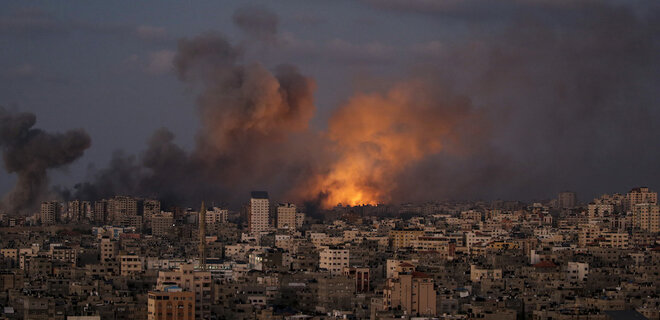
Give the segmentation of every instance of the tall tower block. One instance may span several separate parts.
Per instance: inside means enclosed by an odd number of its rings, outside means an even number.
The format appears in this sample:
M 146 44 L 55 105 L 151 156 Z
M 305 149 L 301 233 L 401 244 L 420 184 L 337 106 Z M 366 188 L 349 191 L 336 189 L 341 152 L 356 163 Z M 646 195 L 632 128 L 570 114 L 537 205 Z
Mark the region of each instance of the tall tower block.
M 199 257 L 200 261 L 199 262 L 199 266 L 201 270 L 206 270 L 206 209 L 205 204 L 202 200 L 201 208 L 199 214 Z

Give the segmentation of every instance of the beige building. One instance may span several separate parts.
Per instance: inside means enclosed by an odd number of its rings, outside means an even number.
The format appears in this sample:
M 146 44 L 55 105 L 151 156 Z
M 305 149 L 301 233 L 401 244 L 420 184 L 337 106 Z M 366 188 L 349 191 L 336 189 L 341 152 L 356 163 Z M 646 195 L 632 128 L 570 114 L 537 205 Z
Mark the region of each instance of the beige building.
M 205 220 L 207 225 L 223 224 L 227 223 L 228 219 L 228 210 L 226 209 L 222 209 L 214 206 L 212 210 L 207 210 L 205 214 Z
M 251 233 L 256 233 L 268 230 L 270 226 L 269 223 L 269 204 L 268 193 L 263 191 L 255 191 L 251 193 L 251 197 L 248 216 L 248 223 L 249 229 Z
M 118 246 L 116 241 L 114 241 L 108 237 L 102 237 L 100 243 L 100 252 L 101 262 L 104 262 L 114 260 L 118 253 Z
M 355 292 L 358 293 L 370 292 L 370 269 L 367 267 L 344 267 L 343 272 L 344 276 L 348 277 L 348 278 L 353 280 L 355 284 Z
M 631 210 L 638 204 L 645 204 L 643 203 L 652 204 L 657 204 L 657 192 L 653 192 L 648 189 L 650 188 L 644 187 L 640 187 L 631 189 L 626 195 L 625 202 L 625 206 L 626 210 Z
M 93 214 L 93 221 L 98 223 L 102 223 L 107 221 L 108 219 L 108 201 L 106 200 L 99 200 L 101 201 L 97 201 L 94 203 Z
M 383 306 L 385 310 L 396 309 L 401 309 L 413 316 L 431 316 L 436 314 L 436 292 L 434 288 L 434 281 L 432 277 L 421 272 L 416 272 L 414 265 L 403 263 L 398 266 L 392 278 L 388 278 L 383 293 Z
M 629 234 L 626 232 L 603 232 L 599 240 L 599 246 L 604 247 L 626 249 L 629 247 Z
M 195 320 L 195 293 L 188 291 L 183 291 L 183 289 L 177 286 L 168 286 L 170 287 L 165 287 L 163 291 L 152 291 L 148 293 L 148 320 Z
M 173 229 L 173 225 L 174 221 L 172 212 L 161 212 L 151 216 L 151 221 L 152 235 L 157 236 L 165 236 L 170 234 Z
M 416 241 L 419 237 L 424 235 L 424 231 L 416 229 L 409 229 L 399 230 L 393 229 L 395 230 L 390 230 L 389 235 L 390 239 L 392 243 L 392 248 L 396 250 L 396 249 L 403 248 L 412 247 L 414 241 Z
M 70 220 L 75 221 L 80 221 L 82 217 L 83 218 L 81 201 L 79 200 L 72 200 L 67 203 L 67 216 Z
M 480 282 L 485 279 L 493 280 L 497 280 L 502 279 L 502 269 L 498 269 L 480 268 L 475 265 L 471 265 L 470 272 L 470 280 L 473 282 Z
M 0 257 L 4 259 L 8 260 L 15 264 L 18 263 L 19 251 L 18 249 L 10 248 L 3 248 L 5 249 L 0 249 Z
M 49 202 L 42 202 L 40 209 L 40 220 L 42 225 L 52 225 L 56 223 L 61 212 L 61 203 L 54 201 Z
M 449 245 L 449 239 L 442 237 L 420 236 L 416 240 L 412 241 L 412 246 L 414 250 L 419 252 L 424 251 L 447 252 Z
M 563 191 L 565 192 L 560 192 L 558 196 L 558 207 L 561 209 L 574 208 L 577 204 L 577 196 L 575 192 L 567 191 Z
M 572 262 L 568 262 L 566 270 L 567 276 L 568 281 L 575 282 L 581 282 L 586 280 L 589 270 L 589 263 Z
M 183 264 L 177 270 L 167 271 L 159 271 L 158 276 L 156 289 L 161 291 L 170 286 L 175 285 L 182 288 L 185 291 L 193 292 L 195 296 L 195 319 L 205 319 L 210 317 L 211 295 L 211 273 L 208 271 L 201 271 L 195 270 L 192 264 Z
M 591 203 L 589 204 L 588 205 L 588 214 L 589 218 L 602 217 L 606 215 L 614 213 L 614 205 L 610 204 L 602 203 Z
M 638 203 L 633 206 L 632 209 L 633 220 L 632 224 L 634 229 L 641 230 L 652 233 L 660 232 L 660 206 L 656 204 L 648 203 Z
M 297 228 L 296 217 L 297 210 L 295 205 L 290 203 L 284 204 L 279 204 L 277 208 L 277 229 L 285 229 L 294 230 Z
M 342 274 L 344 268 L 349 266 L 349 249 L 327 248 L 319 253 L 319 268 L 324 269 L 330 271 L 334 275 L 338 275 Z
M 50 252 L 51 258 L 56 261 L 60 261 L 75 264 L 77 260 L 77 252 L 75 248 L 64 246 L 52 246 Z
M 145 199 L 142 206 L 143 208 L 143 222 L 147 224 L 148 226 L 151 222 L 151 217 L 161 212 L 161 208 L 160 201 L 156 200 L 149 199 Z
M 144 266 L 143 259 L 136 255 L 121 255 L 118 257 L 120 264 L 120 272 L 122 276 L 127 276 L 135 274 L 140 273 L 144 270 Z
M 116 196 L 108 201 L 108 208 L 109 220 L 117 224 L 124 224 L 127 222 L 131 222 L 131 217 L 137 216 L 138 211 L 137 208 L 137 201 L 135 198 L 124 196 Z
M 578 233 L 578 245 L 581 247 L 586 247 L 587 245 L 594 244 L 601 235 L 604 230 L 601 226 L 596 225 L 592 224 L 581 224 Z

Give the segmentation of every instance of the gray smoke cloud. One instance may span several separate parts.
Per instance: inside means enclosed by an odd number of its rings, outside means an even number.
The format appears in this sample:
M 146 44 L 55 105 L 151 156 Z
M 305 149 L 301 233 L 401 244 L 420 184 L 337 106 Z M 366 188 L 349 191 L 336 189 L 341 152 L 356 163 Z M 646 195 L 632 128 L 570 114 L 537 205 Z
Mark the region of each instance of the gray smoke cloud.
M 261 7 L 251 6 L 244 6 L 235 11 L 234 15 L 232 17 L 234 24 L 237 26 L 251 38 L 262 41 L 271 43 L 275 41 L 277 37 L 279 20 L 277 15 L 269 10 Z
M 401 188 L 394 193 L 400 199 L 413 200 L 469 197 L 531 199 L 552 196 L 561 189 L 572 189 L 588 197 L 600 192 L 623 192 L 628 188 L 641 184 L 657 185 L 660 172 L 656 163 L 660 156 L 658 148 L 649 148 L 650 142 L 660 140 L 660 128 L 655 123 L 660 117 L 659 101 L 660 69 L 660 7 L 657 2 L 620 3 L 588 1 L 534 2 L 508 1 L 494 3 L 487 1 L 455 1 L 424 12 L 398 5 L 401 1 L 371 1 L 389 10 L 400 10 L 434 19 L 454 18 L 462 21 L 469 20 L 476 12 L 466 8 L 479 7 L 478 14 L 487 15 L 491 7 L 506 11 L 506 16 L 490 15 L 487 20 L 472 21 L 473 32 L 466 41 L 446 44 L 434 58 L 420 64 L 412 73 L 449 83 L 454 91 L 467 95 L 485 112 L 493 129 L 483 147 L 483 152 L 477 152 L 467 157 L 452 157 L 442 153 L 430 156 L 402 175 Z M 430 2 L 418 1 L 419 7 L 428 6 Z
M 380 9 L 423 15 L 425 19 L 452 19 L 471 26 L 464 40 L 446 42 L 415 63 L 409 74 L 393 81 L 392 88 L 356 93 L 354 98 L 366 96 L 385 103 L 395 98 L 398 84 L 422 82 L 393 109 L 400 113 L 396 118 L 377 107 L 348 120 L 386 118 L 393 137 L 423 137 L 430 147 L 387 177 L 387 199 L 393 202 L 459 198 L 492 198 L 529 199 L 554 196 L 557 190 L 572 189 L 580 193 L 619 192 L 639 184 L 651 184 L 660 177 L 660 150 L 652 146 L 660 137 L 659 117 L 660 53 L 660 5 L 656 2 L 625 3 L 586 1 L 450 1 L 441 5 L 426 1 L 366 1 Z M 196 201 L 202 197 L 229 200 L 243 197 L 249 189 L 266 189 L 281 193 L 310 185 L 309 177 L 332 177 L 337 157 L 337 143 L 352 138 L 340 139 L 330 130 L 321 136 L 306 127 L 314 111 L 314 82 L 292 66 L 283 66 L 270 70 L 257 63 L 244 63 L 242 50 L 219 35 L 211 33 L 180 41 L 174 63 L 178 78 L 198 93 L 197 102 L 201 123 L 194 148 L 188 152 L 177 146 L 168 130 L 158 131 L 141 157 L 117 155 L 107 172 L 101 170 L 83 190 L 96 190 L 96 194 L 111 195 L 115 193 L 154 194 L 166 199 Z M 443 112 L 450 110 L 469 115 L 466 120 L 450 122 L 447 133 L 433 134 L 437 129 L 430 121 L 443 124 Z M 365 141 L 357 147 L 343 149 L 377 153 L 389 143 L 358 136 Z M 276 30 L 276 23 L 241 22 L 243 29 Z M 362 108 L 356 102 L 339 107 L 343 115 Z M 422 107 L 431 117 L 417 117 L 404 111 Z M 367 122 L 347 128 L 354 131 L 378 127 Z M 464 99 L 470 103 L 455 103 L 437 94 Z M 455 143 L 454 148 L 435 148 L 436 138 L 444 145 Z M 368 181 L 362 184 L 379 191 L 380 186 Z M 308 189 L 317 194 L 328 194 L 326 190 Z M 354 176 L 369 176 L 358 171 Z
M 16 173 L 17 181 L 13 189 L 4 196 L 0 204 L 3 209 L 10 213 L 21 213 L 36 208 L 41 198 L 45 196 L 48 191 L 48 170 L 65 166 L 82 156 L 84 151 L 90 146 L 91 140 L 87 133 L 82 130 L 72 130 L 62 133 L 49 133 L 33 128 L 36 122 L 36 117 L 33 113 L 21 112 L 12 112 L 0 106 L 0 146 L 2 150 L 4 166 L 8 173 Z
M 281 186 L 296 180 L 295 176 L 304 171 L 306 157 L 299 148 L 294 148 L 294 141 L 308 138 L 299 135 L 307 130 L 308 123 L 314 112 L 313 93 L 316 87 L 313 80 L 299 73 L 296 67 L 289 65 L 278 66 L 271 72 L 259 63 L 239 63 L 243 53 L 219 34 L 207 33 L 191 39 L 181 39 L 173 63 L 179 79 L 190 86 L 198 94 L 197 102 L 201 125 L 196 137 L 197 142 L 193 150 L 187 152 L 173 142 L 174 135 L 165 128 L 156 132 L 150 141 L 147 149 L 140 159 L 120 154 L 116 155 L 109 168 L 95 173 L 92 181 L 76 186 L 77 191 L 72 195 L 79 198 L 94 198 L 110 196 L 116 193 L 127 193 L 139 195 L 154 195 L 170 203 L 188 203 L 203 199 L 233 200 L 234 196 L 243 194 L 258 185 L 269 186 Z M 296 155 L 298 160 L 290 161 Z

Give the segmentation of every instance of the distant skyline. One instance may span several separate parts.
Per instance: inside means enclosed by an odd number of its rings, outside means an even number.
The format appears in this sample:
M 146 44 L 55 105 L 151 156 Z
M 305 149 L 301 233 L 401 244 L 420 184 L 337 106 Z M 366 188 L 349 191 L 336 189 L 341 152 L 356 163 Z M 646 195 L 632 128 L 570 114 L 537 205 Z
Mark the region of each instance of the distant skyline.
M 49 185 L 70 188 L 78 182 L 90 182 L 84 192 L 147 193 L 179 201 L 246 201 L 249 190 L 267 190 L 275 199 L 316 199 L 323 203 L 352 201 L 358 203 L 417 201 L 440 199 L 550 199 L 563 190 L 576 191 L 581 202 L 603 193 L 624 192 L 641 185 L 659 190 L 660 92 L 660 5 L 657 1 L 519 0 L 428 1 L 424 0 L 293 1 L 147 2 L 3 2 L 0 13 L 0 104 L 8 113 L 27 112 L 36 114 L 35 127 L 51 133 L 82 129 L 88 134 L 92 144 L 71 164 L 48 166 Z M 16 184 L 17 176 L 0 169 L 0 194 L 7 194 Z M 135 181 L 107 184 L 111 172 L 138 173 Z M 109 164 L 119 149 L 122 163 Z

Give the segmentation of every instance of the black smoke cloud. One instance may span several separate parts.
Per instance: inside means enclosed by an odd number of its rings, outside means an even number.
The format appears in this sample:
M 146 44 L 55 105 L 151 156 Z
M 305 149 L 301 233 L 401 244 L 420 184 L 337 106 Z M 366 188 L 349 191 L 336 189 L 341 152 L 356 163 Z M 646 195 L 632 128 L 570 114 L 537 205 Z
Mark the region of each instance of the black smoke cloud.
M 390 197 L 393 202 L 453 198 L 497 198 L 529 199 L 552 196 L 560 189 L 572 189 L 582 193 L 623 191 L 638 184 L 658 185 L 660 150 L 654 147 L 660 137 L 658 95 L 660 68 L 660 11 L 657 2 L 626 3 L 583 1 L 554 3 L 550 1 L 453 1 L 432 10 L 419 10 L 429 1 L 418 1 L 422 6 L 400 6 L 401 1 L 368 1 L 386 10 L 400 10 L 408 14 L 422 14 L 425 19 L 446 19 L 465 24 L 465 39 L 443 43 L 440 49 L 416 62 L 409 75 L 391 82 L 424 81 L 426 88 L 442 87 L 446 91 L 469 99 L 481 121 L 471 124 L 487 127 L 487 132 L 473 137 L 468 127 L 460 140 L 470 145 L 469 152 L 461 153 L 436 152 L 408 166 L 392 180 L 396 182 Z M 217 34 L 206 34 L 192 39 L 182 40 L 174 62 L 178 77 L 198 93 L 197 103 L 202 125 L 193 150 L 187 152 L 173 142 L 173 135 L 166 130 L 157 132 L 141 157 L 118 155 L 109 169 L 98 172 L 89 184 L 79 186 L 79 195 L 107 196 L 119 193 L 156 196 L 174 201 L 196 201 L 200 198 L 234 200 L 253 187 L 285 193 L 326 167 L 325 141 L 307 129 L 307 124 L 314 110 L 312 97 L 314 83 L 291 66 L 283 66 L 272 71 L 259 64 L 244 63 L 242 50 Z M 491 8 L 506 14 L 493 14 Z
M 92 181 L 77 186 L 73 196 L 84 199 L 105 197 L 120 193 L 157 197 L 169 204 L 195 202 L 202 199 L 212 199 L 231 201 L 253 188 L 280 186 L 298 180 L 296 176 L 304 172 L 306 155 L 293 145 L 307 138 L 298 134 L 306 131 L 308 123 L 314 112 L 313 94 L 315 84 L 313 80 L 299 73 L 296 67 L 289 65 L 278 66 L 271 72 L 259 63 L 241 63 L 242 52 L 219 34 L 207 33 L 191 39 L 181 39 L 173 63 L 179 79 L 190 86 L 198 94 L 197 103 L 201 126 L 196 136 L 196 144 L 192 151 L 187 152 L 174 143 L 174 135 L 165 128 L 156 132 L 150 141 L 147 149 L 139 159 L 121 154 L 116 155 L 109 168 L 95 173 Z
M 427 76 L 450 84 L 454 91 L 467 95 L 485 112 L 493 129 L 481 152 L 462 158 L 453 158 L 441 153 L 427 158 L 401 176 L 402 182 L 395 194 L 406 200 L 473 197 L 531 199 L 551 196 L 561 189 L 572 189 L 584 195 L 585 200 L 599 192 L 622 192 L 631 187 L 647 184 L 658 187 L 660 150 L 649 146 L 660 140 L 660 128 L 656 123 L 660 116 L 660 55 L 660 7 L 657 2 L 639 2 L 634 4 L 588 1 L 567 1 L 552 3 L 545 1 L 504 1 L 493 4 L 488 1 L 455 2 L 421 13 L 428 19 L 444 19 L 450 16 L 462 21 L 469 21 L 474 13 L 465 6 L 479 6 L 483 15 L 492 7 L 508 7 L 506 20 L 493 15 L 490 20 L 470 21 L 472 30 L 466 40 L 447 44 L 437 56 L 418 65 L 412 74 Z M 403 10 L 410 13 L 410 8 L 396 7 L 397 1 L 372 1 L 391 10 Z
M 36 116 L 31 113 L 21 112 L 11 112 L 0 106 L 0 146 L 2 150 L 4 166 L 8 173 L 15 173 L 17 177 L 16 185 L 2 200 L 0 204 L 3 210 L 12 213 L 24 212 L 35 208 L 40 200 L 48 193 L 48 170 L 65 166 L 82 156 L 84 151 L 90 146 L 91 140 L 87 133 L 82 130 L 73 130 L 62 133 L 49 133 L 33 128 L 36 122 Z

